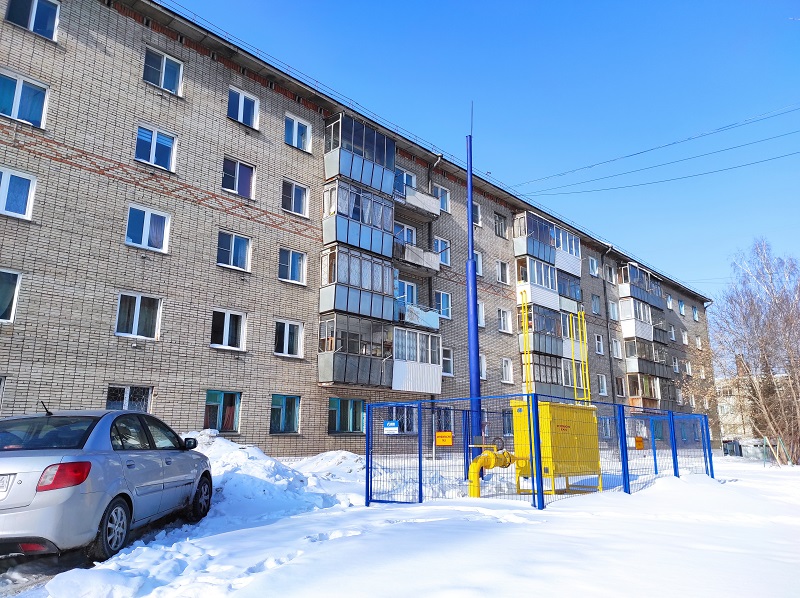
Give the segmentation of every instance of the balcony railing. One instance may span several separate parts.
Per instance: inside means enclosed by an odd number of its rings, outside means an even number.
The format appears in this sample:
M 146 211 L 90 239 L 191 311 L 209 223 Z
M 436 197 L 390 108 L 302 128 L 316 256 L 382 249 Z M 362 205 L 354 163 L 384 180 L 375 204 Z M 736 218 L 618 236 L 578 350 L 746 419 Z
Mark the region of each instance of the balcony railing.
M 418 326 L 435 330 L 439 330 L 439 321 L 440 315 L 435 309 L 406 302 L 405 300 L 399 299 L 395 299 L 394 320 L 409 325 Z
M 399 269 L 430 276 L 440 271 L 440 266 L 441 262 L 439 254 L 431 251 L 427 251 L 417 246 L 403 241 L 394 236 L 393 254 L 392 258 L 410 267 Z
M 414 187 L 405 184 L 402 194 L 395 187 L 394 196 L 396 203 L 396 208 L 401 211 L 406 210 L 412 212 L 417 216 L 421 216 L 424 220 L 429 221 L 438 218 L 440 214 L 440 200 L 437 198 Z

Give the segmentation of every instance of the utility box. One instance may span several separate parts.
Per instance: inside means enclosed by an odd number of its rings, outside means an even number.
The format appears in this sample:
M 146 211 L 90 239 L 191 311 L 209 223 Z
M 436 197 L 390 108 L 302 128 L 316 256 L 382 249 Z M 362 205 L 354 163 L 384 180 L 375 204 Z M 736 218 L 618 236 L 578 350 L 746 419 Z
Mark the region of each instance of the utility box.
M 539 401 L 539 417 L 542 459 L 542 474 L 545 482 L 544 489 L 545 494 L 591 492 L 602 490 L 597 413 L 596 407 L 589 405 L 580 405 Z M 527 400 L 511 400 L 514 439 L 514 453 L 517 458 L 516 467 L 516 484 L 518 493 L 530 493 L 533 491 L 520 488 L 520 478 L 533 478 L 531 466 L 532 460 L 532 443 L 530 437 L 529 407 Z M 563 479 L 563 484 L 557 484 L 559 479 Z

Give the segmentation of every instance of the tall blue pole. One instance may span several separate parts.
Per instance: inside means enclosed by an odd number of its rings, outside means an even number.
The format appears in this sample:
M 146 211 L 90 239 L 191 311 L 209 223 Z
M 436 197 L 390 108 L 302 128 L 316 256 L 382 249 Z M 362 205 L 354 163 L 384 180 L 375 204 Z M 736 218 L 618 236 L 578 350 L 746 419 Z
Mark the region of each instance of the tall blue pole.
M 469 377 L 471 421 L 471 441 L 482 435 L 479 345 L 478 328 L 477 285 L 476 264 L 474 255 L 473 188 L 472 149 L 472 135 L 466 136 L 467 154 L 467 212 L 468 254 L 466 264 L 466 288 L 468 332 Z M 480 449 L 474 448 L 472 452 L 472 459 L 476 458 L 481 453 Z

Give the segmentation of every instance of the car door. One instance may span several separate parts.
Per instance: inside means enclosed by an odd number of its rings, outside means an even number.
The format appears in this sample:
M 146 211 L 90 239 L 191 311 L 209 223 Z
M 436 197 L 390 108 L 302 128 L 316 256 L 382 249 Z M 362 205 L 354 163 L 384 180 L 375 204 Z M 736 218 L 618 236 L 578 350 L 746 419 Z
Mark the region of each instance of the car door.
M 136 414 L 125 414 L 116 418 L 111 428 L 111 444 L 121 461 L 125 479 L 133 498 L 133 513 L 132 517 L 135 522 L 152 517 L 159 512 L 163 493 L 163 463 L 160 453 L 152 448 L 150 439 L 142 422 Z
M 174 510 L 187 504 L 197 473 L 197 460 L 193 459 L 191 453 L 183 449 L 181 441 L 177 434 L 162 422 L 153 417 L 146 415 L 142 415 L 153 442 L 154 447 L 162 461 L 163 479 L 164 487 L 160 510 L 164 512 Z

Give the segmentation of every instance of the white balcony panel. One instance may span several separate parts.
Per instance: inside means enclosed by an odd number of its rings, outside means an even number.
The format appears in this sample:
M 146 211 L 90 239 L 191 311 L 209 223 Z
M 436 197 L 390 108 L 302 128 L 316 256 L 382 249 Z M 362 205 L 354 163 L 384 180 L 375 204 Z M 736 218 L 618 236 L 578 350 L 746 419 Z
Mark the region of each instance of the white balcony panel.
M 619 283 L 618 288 L 619 298 L 627 297 L 631 297 L 630 283 Z
M 573 357 L 572 351 L 574 346 L 574 356 L 575 360 L 579 361 L 581 356 L 580 349 L 580 343 L 577 341 L 571 341 L 567 338 L 563 338 L 563 348 L 562 353 L 563 357 L 571 360 Z
M 406 186 L 405 191 L 405 201 L 409 206 L 431 214 L 437 218 L 440 213 L 440 200 L 435 197 L 410 186 Z
M 416 245 L 404 244 L 403 257 L 404 261 L 429 269 L 439 272 L 441 261 L 439 254 L 434 252 L 426 251 Z
M 435 330 L 439 330 L 439 313 L 431 309 L 412 304 L 406 304 L 405 309 L 405 316 L 404 323 L 421 326 Z
M 522 305 L 522 292 L 527 290 L 527 298 L 528 302 L 555 310 L 560 310 L 560 305 L 559 296 L 557 292 L 537 285 L 523 284 L 517 285 L 517 303 Z
M 653 340 L 653 329 L 652 325 L 635 319 L 630 319 L 626 320 L 621 320 L 621 326 L 624 339 L 625 338 L 637 337 L 643 339 L 651 341 Z
M 393 367 L 392 390 L 399 391 L 415 392 L 431 394 L 441 394 L 442 369 L 440 365 L 429 364 L 416 362 L 394 360 Z
M 578 304 L 575 300 L 561 296 L 559 296 L 560 310 L 562 311 L 569 312 L 574 314 L 578 314 Z
M 639 360 L 635 356 L 631 358 L 626 358 L 625 360 L 627 373 L 639 373 Z
M 581 258 L 556 248 L 555 255 L 555 266 L 559 269 L 579 277 L 581 276 Z

